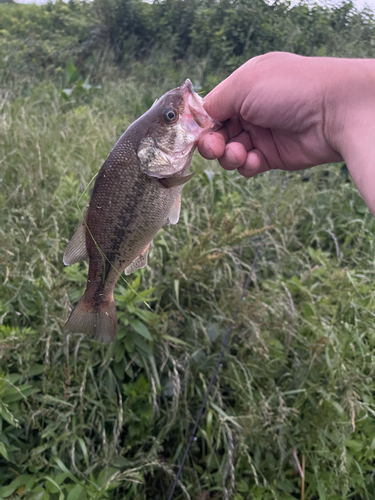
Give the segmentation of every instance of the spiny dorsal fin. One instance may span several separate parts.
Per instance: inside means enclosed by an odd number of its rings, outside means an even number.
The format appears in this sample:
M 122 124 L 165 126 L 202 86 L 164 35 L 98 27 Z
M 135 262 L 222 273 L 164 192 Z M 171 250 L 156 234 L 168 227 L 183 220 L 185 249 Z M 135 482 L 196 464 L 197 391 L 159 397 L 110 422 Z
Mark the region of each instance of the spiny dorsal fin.
M 69 242 L 63 256 L 63 261 L 65 265 L 71 265 L 82 261 L 88 258 L 88 254 L 86 246 L 86 223 L 84 218 L 79 224 L 73 236 Z
M 159 179 L 159 181 L 164 187 L 168 189 L 174 187 L 180 186 L 184 184 L 190 180 L 195 174 L 195 172 L 193 172 L 193 173 L 187 176 L 183 177 L 173 177 L 163 178 Z

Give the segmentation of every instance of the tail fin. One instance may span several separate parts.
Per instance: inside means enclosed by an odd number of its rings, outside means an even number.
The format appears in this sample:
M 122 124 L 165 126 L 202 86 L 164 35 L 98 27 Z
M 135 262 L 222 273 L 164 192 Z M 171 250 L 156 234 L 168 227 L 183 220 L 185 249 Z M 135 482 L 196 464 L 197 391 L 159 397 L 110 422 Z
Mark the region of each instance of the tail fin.
M 69 332 L 84 333 L 94 337 L 107 344 L 111 343 L 115 338 L 117 331 L 117 317 L 115 301 L 112 296 L 109 300 L 103 301 L 100 305 L 93 307 L 90 302 L 86 301 L 84 295 L 80 300 L 76 307 L 72 311 L 68 320 L 64 326 L 64 331 Z

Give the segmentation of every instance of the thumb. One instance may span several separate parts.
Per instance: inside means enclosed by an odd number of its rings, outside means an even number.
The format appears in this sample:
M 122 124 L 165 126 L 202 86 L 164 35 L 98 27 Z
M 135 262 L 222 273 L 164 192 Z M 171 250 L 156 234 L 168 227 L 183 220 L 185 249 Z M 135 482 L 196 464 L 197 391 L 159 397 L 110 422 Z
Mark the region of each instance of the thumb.
M 204 99 L 204 108 L 211 117 L 222 122 L 227 120 L 232 117 L 237 115 L 240 111 L 246 88 L 246 82 L 241 81 L 241 73 L 237 70 L 211 91 Z

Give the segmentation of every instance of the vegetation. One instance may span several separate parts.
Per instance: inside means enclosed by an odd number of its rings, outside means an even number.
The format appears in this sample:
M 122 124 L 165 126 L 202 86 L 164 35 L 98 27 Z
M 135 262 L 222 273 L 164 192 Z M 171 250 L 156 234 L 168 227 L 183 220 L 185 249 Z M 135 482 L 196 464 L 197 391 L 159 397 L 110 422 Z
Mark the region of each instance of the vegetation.
M 62 326 L 85 287 L 87 263 L 64 268 L 61 257 L 88 200 L 88 185 L 122 131 L 151 105 L 157 97 L 189 77 L 206 92 L 246 58 L 270 50 L 288 50 L 306 54 L 374 57 L 375 23 L 370 11 L 357 12 L 349 2 L 334 9 L 277 2 L 269 5 L 260 0 L 166 0 L 150 4 L 135 0 L 95 0 L 92 4 L 0 5 L 0 215 L 0 497 L 40 500 L 166 499 L 220 349 L 222 336 L 231 323 L 245 279 L 285 173 L 273 172 L 246 181 L 195 155 L 192 166 L 199 173 L 184 188 L 180 224 L 162 230 L 154 240 L 148 267 L 119 282 L 115 292 L 120 324 L 117 340 L 109 347 L 85 336 L 62 334 Z M 374 499 L 375 425 L 374 247 L 375 223 L 343 165 L 328 165 L 291 175 L 279 203 L 221 369 L 183 473 L 183 483 L 174 498 L 251 500 L 336 499 Z

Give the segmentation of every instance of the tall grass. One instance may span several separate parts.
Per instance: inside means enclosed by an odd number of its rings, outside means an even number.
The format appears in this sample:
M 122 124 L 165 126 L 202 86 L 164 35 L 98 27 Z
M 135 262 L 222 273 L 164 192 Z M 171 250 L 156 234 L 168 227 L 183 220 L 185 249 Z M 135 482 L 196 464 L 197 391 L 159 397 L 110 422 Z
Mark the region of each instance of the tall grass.
M 185 188 L 179 225 L 161 230 L 154 240 L 147 267 L 116 287 L 120 326 L 117 340 L 109 347 L 81 335 L 64 335 L 61 328 L 85 286 L 86 263 L 64 268 L 61 256 L 88 200 L 86 187 L 122 131 L 158 97 L 193 73 L 198 81 L 205 66 L 160 72 L 147 79 L 155 67 L 134 66 L 129 78 L 105 77 L 101 89 L 65 100 L 56 84 L 45 82 L 31 89 L 29 95 L 11 99 L 12 87 L 3 92 L 1 103 L 0 232 L 0 348 L 1 362 L 0 389 L 0 497 L 36 499 L 165 499 L 217 357 L 223 334 L 232 320 L 241 289 L 284 174 L 275 171 L 247 181 L 195 155 L 192 166 L 198 173 Z M 372 499 L 375 493 L 373 471 L 375 455 L 374 424 L 374 222 L 343 166 L 331 165 L 291 175 L 277 210 L 220 372 L 189 457 L 176 498 L 292 499 L 301 497 L 303 461 L 305 461 L 305 499 Z

